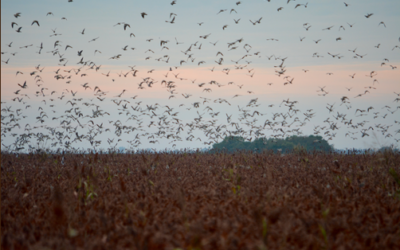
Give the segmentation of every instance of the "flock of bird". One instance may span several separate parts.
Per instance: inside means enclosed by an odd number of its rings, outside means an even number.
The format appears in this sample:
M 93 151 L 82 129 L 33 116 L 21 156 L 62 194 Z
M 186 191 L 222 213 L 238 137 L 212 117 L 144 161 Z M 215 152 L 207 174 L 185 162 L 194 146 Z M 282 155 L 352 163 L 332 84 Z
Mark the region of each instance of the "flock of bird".
M 252 66 L 252 59 L 273 61 L 275 73 L 283 86 L 294 84 L 294 78 L 289 75 L 290 68 L 286 67 L 288 56 L 264 55 L 262 51 L 256 51 L 243 37 L 228 42 L 224 50 L 215 51 L 215 59 L 201 58 L 204 47 L 211 50 L 223 39 L 223 32 L 235 25 L 244 22 L 251 26 L 261 24 L 267 17 L 243 20 L 240 16 L 242 1 L 236 1 L 230 8 L 218 10 L 213 13 L 232 22 L 221 27 L 221 35 L 205 32 L 198 35 L 198 41 L 182 41 L 175 35 L 174 40 L 145 38 L 149 44 L 157 43 L 160 53 L 153 48 L 136 48 L 129 45 L 115 48 L 116 54 L 106 55 L 108 63 L 119 60 L 132 51 L 142 50 L 145 56 L 138 62 L 146 65 L 152 60 L 156 66 L 144 70 L 136 66 L 121 66 L 119 70 L 103 70 L 104 66 L 95 61 L 95 57 L 104 53 L 95 47 L 102 35 L 86 38 L 86 28 L 80 28 L 79 32 L 85 42 L 93 46 L 91 51 L 68 44 L 67 37 L 61 39 L 63 30 L 53 29 L 47 33 L 50 41 L 15 47 L 16 41 L 9 41 L 2 49 L 2 71 L 13 66 L 18 54 L 22 54 L 25 49 L 34 51 L 38 62 L 28 71 L 22 69 L 15 71 L 15 81 L 1 84 L 16 87 L 12 97 L 2 95 L 1 110 L 1 130 L 2 150 L 17 151 L 32 151 L 47 147 L 55 151 L 110 148 L 115 149 L 119 146 L 126 146 L 133 149 L 154 144 L 166 148 L 179 147 L 179 143 L 187 141 L 206 147 L 232 136 L 240 136 L 249 141 L 266 137 L 283 138 L 292 135 L 304 135 L 302 129 L 314 125 L 313 133 L 333 142 L 338 131 L 355 140 L 377 133 L 397 143 L 400 141 L 400 132 L 398 116 L 400 93 L 394 91 L 393 96 L 388 96 L 388 105 L 381 107 L 352 107 L 352 99 L 367 95 L 379 88 L 378 71 L 372 71 L 364 77 L 366 81 L 365 91 L 353 95 L 351 87 L 345 89 L 345 94 L 334 103 L 326 103 L 326 119 L 319 126 L 314 122 L 316 115 L 315 108 L 300 110 L 298 101 L 286 97 L 279 103 L 266 105 L 262 99 L 254 96 L 254 90 L 241 89 L 248 83 L 231 81 L 232 72 L 242 73 L 252 80 L 256 70 Z M 219 71 L 228 79 L 225 83 L 215 80 L 200 82 L 179 70 L 207 66 L 209 74 Z M 123 78 L 135 83 L 130 89 L 122 89 L 118 95 L 113 96 L 96 82 L 91 82 L 90 77 L 101 78 L 108 82 L 115 89 Z M 23 34 L 33 28 L 40 29 L 43 21 L 33 20 L 28 23 L 22 23 L 17 20 L 25 14 L 17 12 L 9 27 L 16 32 Z M 166 98 L 152 103 L 146 99 L 141 100 L 141 93 L 160 87 L 167 91 Z M 217 89 L 236 86 L 239 93 L 229 98 L 212 98 L 207 96 Z M 109 24 L 132 39 L 143 39 L 130 31 L 135 25 L 125 22 Z M 308 3 L 298 3 L 288 0 L 286 6 L 276 9 L 280 12 L 287 8 L 308 8 Z M 332 25 L 323 29 L 325 33 L 335 28 L 342 32 L 354 26 L 348 22 L 346 26 Z M 354 59 L 363 59 L 366 55 L 352 48 L 347 50 Z M 52 55 L 52 63 L 41 67 L 40 58 L 46 54 Z M 386 57 L 377 67 L 386 67 L 392 70 L 398 70 Z M 170 13 L 165 23 L 174 24 L 179 21 L 179 14 Z M 374 123 L 374 119 L 394 116 L 394 123 Z M 181 90 L 185 84 L 198 87 L 196 93 L 186 93 Z M 329 94 L 325 85 L 316 90 L 316 95 L 325 96 Z M 230 53 L 241 51 L 241 57 L 228 61 Z M 249 98 L 244 105 L 238 105 L 234 102 L 244 96 Z M 314 25 L 305 22 L 301 28 L 305 33 Z M 340 60 L 344 55 L 327 52 L 328 56 Z M 152 77 L 153 72 L 163 71 L 162 79 Z M 53 77 L 50 83 L 41 76 L 47 73 Z M 398 53 L 400 46 L 393 43 L 393 53 Z M 373 13 L 367 13 L 362 19 L 373 19 Z M 140 12 L 141 19 L 146 19 L 151 14 Z M 377 26 L 386 28 L 385 22 L 377 22 Z M 316 52 L 311 56 L 316 58 L 325 56 Z M 180 1 L 171 1 L 170 6 L 178 5 Z M 42 16 L 57 16 L 52 11 Z M 205 22 L 193 23 L 195 27 L 202 26 Z M 344 3 L 343 8 L 352 8 L 350 4 Z M 348 79 L 353 79 L 358 76 L 352 73 Z M 49 72 L 49 67 L 57 67 L 55 71 Z M 275 37 L 266 41 L 279 42 Z M 345 33 L 335 41 L 345 39 Z M 180 53 L 168 53 L 177 48 Z M 240 17 L 232 20 L 231 13 Z M 302 69 L 307 77 L 309 69 Z M 67 23 L 67 17 L 58 17 Z M 74 57 L 65 56 L 73 51 Z M 318 39 L 313 41 L 317 45 L 322 39 Z M 299 37 L 301 43 L 307 37 Z M 275 83 L 269 82 L 264 86 L 270 86 Z M 181 99 L 180 105 L 173 105 Z M 4 35 L 2 41 L 9 40 Z M 327 76 L 335 74 L 328 71 Z

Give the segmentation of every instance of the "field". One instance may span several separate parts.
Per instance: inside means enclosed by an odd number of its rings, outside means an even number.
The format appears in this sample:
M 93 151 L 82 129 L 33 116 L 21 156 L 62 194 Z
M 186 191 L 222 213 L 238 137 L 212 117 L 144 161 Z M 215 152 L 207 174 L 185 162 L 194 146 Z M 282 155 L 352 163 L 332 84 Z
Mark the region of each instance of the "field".
M 241 152 L 233 154 L 220 153 L 214 154 L 183 152 L 179 153 L 139 154 L 67 154 L 63 155 L 37 154 L 1 154 L 1 249 L 400 249 L 400 155 L 392 152 L 361 154 L 296 153 L 281 155 L 268 152 L 256 154 Z

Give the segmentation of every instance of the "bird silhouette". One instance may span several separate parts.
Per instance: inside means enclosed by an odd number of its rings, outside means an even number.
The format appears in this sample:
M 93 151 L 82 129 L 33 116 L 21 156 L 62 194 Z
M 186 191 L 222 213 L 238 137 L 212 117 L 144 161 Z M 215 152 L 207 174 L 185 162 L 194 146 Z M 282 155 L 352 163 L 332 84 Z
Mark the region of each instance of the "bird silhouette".
M 36 20 L 34 20 L 31 25 L 31 26 L 36 23 L 38 27 L 39 26 L 40 26 L 38 21 Z

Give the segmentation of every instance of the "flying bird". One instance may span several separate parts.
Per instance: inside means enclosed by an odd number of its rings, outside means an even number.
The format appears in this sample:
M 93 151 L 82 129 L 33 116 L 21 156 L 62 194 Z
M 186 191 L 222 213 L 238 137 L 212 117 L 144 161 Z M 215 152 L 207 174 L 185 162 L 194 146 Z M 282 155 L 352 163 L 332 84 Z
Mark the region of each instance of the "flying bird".
M 373 14 L 374 13 L 367 13 L 369 14 L 365 15 L 366 18 L 370 18 Z
M 386 29 L 386 25 L 383 21 L 379 23 L 378 26 L 383 25 Z

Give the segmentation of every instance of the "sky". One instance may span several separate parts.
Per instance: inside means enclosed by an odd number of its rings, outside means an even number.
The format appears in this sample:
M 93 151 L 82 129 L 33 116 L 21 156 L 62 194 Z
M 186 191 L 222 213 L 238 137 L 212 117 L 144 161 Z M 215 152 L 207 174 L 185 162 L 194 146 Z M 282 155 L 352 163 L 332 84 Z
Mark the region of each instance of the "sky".
M 354 148 L 376 148 L 392 145 L 399 148 L 400 136 L 400 25 L 400 1 L 335 1 L 331 0 L 305 1 L 258 0 L 242 1 L 44 1 L 1 1 L 1 84 L 2 150 L 25 150 L 41 148 L 61 149 L 103 149 L 124 147 L 128 149 L 158 149 L 206 148 L 230 135 L 242 136 L 250 141 L 260 137 L 284 138 L 293 135 L 320 135 L 337 149 Z

